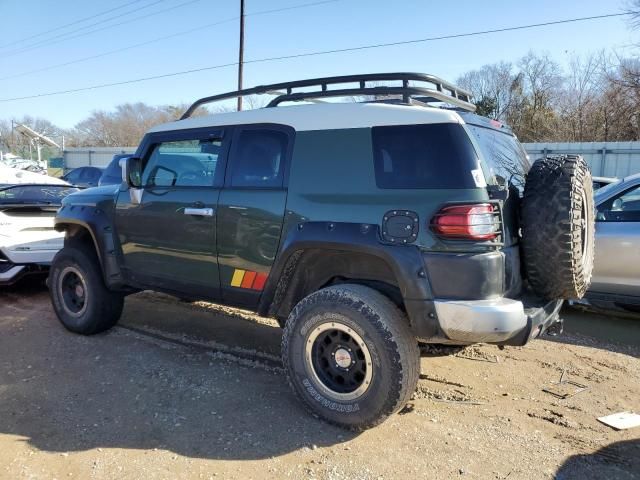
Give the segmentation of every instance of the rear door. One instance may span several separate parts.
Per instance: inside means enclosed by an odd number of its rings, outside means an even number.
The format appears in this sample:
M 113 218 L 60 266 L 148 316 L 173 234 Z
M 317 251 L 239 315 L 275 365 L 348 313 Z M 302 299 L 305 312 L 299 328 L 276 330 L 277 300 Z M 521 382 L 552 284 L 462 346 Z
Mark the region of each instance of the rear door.
M 225 182 L 218 204 L 217 240 L 221 287 L 224 302 L 252 308 L 256 306 L 276 255 L 281 235 L 287 195 L 287 178 L 295 131 L 289 127 L 274 125 L 252 125 L 236 127 L 233 136 Z
M 200 129 L 196 131 L 171 132 L 150 135 L 142 158 L 143 164 L 142 183 L 144 187 L 140 204 L 132 203 L 128 190 L 120 191 L 117 206 L 116 225 L 121 241 L 126 272 L 135 283 L 149 288 L 178 293 L 188 297 L 218 299 L 220 295 L 216 243 L 216 212 L 219 194 L 224 178 L 226 144 L 223 130 Z
M 597 206 L 595 258 L 594 271 L 590 290 L 594 292 L 623 295 L 627 295 L 640 297 L 640 224 L 640 185 L 636 184 L 617 194 Z

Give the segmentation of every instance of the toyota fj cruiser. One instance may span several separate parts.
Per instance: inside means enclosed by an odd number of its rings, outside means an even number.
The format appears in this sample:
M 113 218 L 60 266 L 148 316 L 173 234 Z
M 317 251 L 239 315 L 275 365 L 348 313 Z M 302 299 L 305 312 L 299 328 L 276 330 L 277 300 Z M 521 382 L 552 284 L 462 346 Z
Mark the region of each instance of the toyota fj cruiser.
M 547 157 L 530 166 L 527 155 L 507 125 L 475 115 L 469 93 L 429 74 L 395 73 L 324 78 L 257 87 L 197 100 L 179 121 L 157 126 L 147 133 L 134 156 L 123 161 L 123 184 L 80 191 L 66 198 L 55 219 L 56 229 L 65 232 L 65 245 L 53 261 L 49 281 L 53 306 L 62 324 L 75 333 L 94 334 L 108 329 L 117 323 L 127 294 L 146 289 L 243 307 L 277 319 L 283 328 L 282 357 L 291 387 L 312 412 L 329 421 L 350 428 L 367 428 L 399 410 L 413 394 L 419 375 L 419 342 L 460 345 L 483 342 L 499 345 L 522 345 L 546 332 L 562 330 L 558 314 L 563 299 L 581 297 L 589 284 L 593 260 L 593 204 L 590 172 L 581 157 Z M 267 108 L 201 117 L 190 116 L 201 105 L 246 95 L 277 92 Z M 361 103 L 324 102 L 321 98 L 362 96 Z M 283 103 L 302 101 L 304 105 L 278 106 Z

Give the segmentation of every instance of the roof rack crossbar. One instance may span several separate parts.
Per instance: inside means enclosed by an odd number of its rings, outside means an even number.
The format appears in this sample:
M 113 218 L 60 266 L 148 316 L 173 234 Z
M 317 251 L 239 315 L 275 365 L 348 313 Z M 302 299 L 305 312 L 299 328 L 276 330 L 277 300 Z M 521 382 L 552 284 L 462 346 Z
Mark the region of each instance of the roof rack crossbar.
M 181 119 L 189 118 L 196 109 L 203 105 L 219 101 L 257 94 L 273 93 L 275 91 L 285 91 L 270 102 L 266 107 L 275 107 L 283 102 L 308 100 L 318 98 L 351 96 L 358 95 L 401 95 L 404 103 L 410 103 L 413 95 L 427 96 L 455 106 L 468 111 L 475 111 L 476 106 L 471 103 L 472 94 L 449 83 L 435 76 L 421 73 L 382 73 L 380 74 L 368 74 L 327 77 L 265 85 L 255 87 L 202 98 L 193 103 L 183 115 Z M 367 82 L 382 82 L 384 81 L 401 81 L 403 86 L 389 86 L 377 85 L 367 86 Z M 358 85 L 351 88 L 340 88 L 333 90 L 329 89 L 328 85 L 343 84 L 354 83 Z M 320 87 L 316 90 L 303 92 L 293 92 L 294 88 Z M 429 88 L 416 86 L 410 86 L 409 82 L 420 82 L 429 84 Z

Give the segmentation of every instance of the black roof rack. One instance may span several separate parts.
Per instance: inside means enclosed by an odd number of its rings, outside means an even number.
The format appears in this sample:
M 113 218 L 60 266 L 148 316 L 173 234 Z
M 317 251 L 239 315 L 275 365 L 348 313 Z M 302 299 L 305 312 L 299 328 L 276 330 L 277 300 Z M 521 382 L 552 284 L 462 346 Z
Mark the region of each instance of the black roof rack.
M 257 94 L 274 94 L 278 95 L 266 107 L 275 107 L 285 101 L 300 101 L 331 97 L 343 97 L 357 95 L 401 95 L 403 102 L 409 104 L 413 103 L 426 104 L 419 97 L 426 97 L 431 101 L 444 102 L 467 111 L 475 111 L 476 107 L 471 102 L 472 94 L 449 83 L 435 76 L 422 73 L 382 73 L 328 77 L 264 85 L 202 98 L 193 103 L 182 116 L 181 119 L 189 118 L 196 109 L 203 105 L 229 99 Z M 367 82 L 387 82 L 389 81 L 402 81 L 402 86 L 378 85 L 374 84 L 367 87 Z M 333 90 L 329 89 L 328 85 L 343 84 L 356 83 L 355 87 L 341 87 Z M 294 89 L 315 86 L 319 89 L 310 91 L 294 91 Z M 428 84 L 426 86 L 417 86 L 416 83 Z

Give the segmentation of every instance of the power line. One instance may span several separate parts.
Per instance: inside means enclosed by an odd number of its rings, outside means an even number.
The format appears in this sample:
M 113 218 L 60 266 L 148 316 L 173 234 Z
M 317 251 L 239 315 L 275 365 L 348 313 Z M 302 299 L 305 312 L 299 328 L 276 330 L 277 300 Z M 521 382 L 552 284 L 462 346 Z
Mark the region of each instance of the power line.
M 6 47 L 21 43 L 28 40 L 39 37 L 43 35 L 63 29 L 67 27 L 75 25 L 83 22 L 112 12 L 140 2 L 145 0 L 135 0 L 124 4 L 98 13 L 75 21 L 70 23 L 59 26 L 52 29 L 17 40 L 11 42 L 6 44 L 0 45 L 0 48 L 6 48 Z
M 167 0 L 156 0 L 155 2 L 125 13 L 88 26 L 82 27 L 74 32 L 68 32 L 33 44 L 25 47 L 20 50 L 15 50 L 4 53 L 0 58 L 5 58 L 47 46 L 88 35 L 97 32 L 120 26 L 163 13 L 169 11 L 177 9 L 203 0 L 190 0 L 177 5 L 143 15 L 118 23 L 106 26 L 85 32 L 75 34 L 80 30 L 88 28 L 120 17 L 125 16 L 140 10 L 158 4 Z
M 47 46 L 71 39 L 86 35 L 102 29 L 92 30 L 78 34 L 76 34 L 77 32 L 123 17 L 166 1 L 167 0 L 155 0 L 155 1 L 132 10 L 102 20 L 91 24 L 80 27 L 74 31 L 62 33 L 52 37 L 43 39 L 15 50 L 2 53 L 2 58 L 8 57 L 27 52 L 39 48 L 43 46 Z M 114 25 L 109 25 L 101 29 L 110 28 Z M 136 17 L 139 18 L 146 18 L 144 17 Z
M 453 34 L 434 37 L 393 42 L 364 45 L 359 46 L 287 55 L 250 60 L 246 60 L 244 64 L 262 63 L 307 57 L 357 51 L 394 46 L 413 44 L 450 39 L 476 36 L 497 33 L 544 27 L 556 25 L 624 16 L 640 13 L 640 12 L 633 12 L 615 13 L 595 16 L 581 17 L 510 27 L 472 32 Z M 109 83 L 95 85 L 73 89 L 50 92 L 20 97 L 0 99 L 0 102 L 5 102 L 37 98 L 85 91 L 129 84 L 183 75 L 205 71 L 224 68 L 238 65 L 237 61 L 230 63 L 216 65 L 152 76 Z
M 38 68 L 36 69 L 0 77 L 0 81 L 26 76 L 34 73 L 38 73 L 95 59 L 104 57 L 112 54 L 119 53 L 168 39 L 173 38 L 209 28 L 226 23 L 234 22 L 238 20 L 239 16 L 229 18 L 204 25 L 180 32 L 155 38 L 150 40 L 113 50 L 54 65 Z M 264 10 L 246 14 L 245 17 L 256 16 L 304 8 L 342 1 L 343 0 L 322 0 L 274 9 Z

